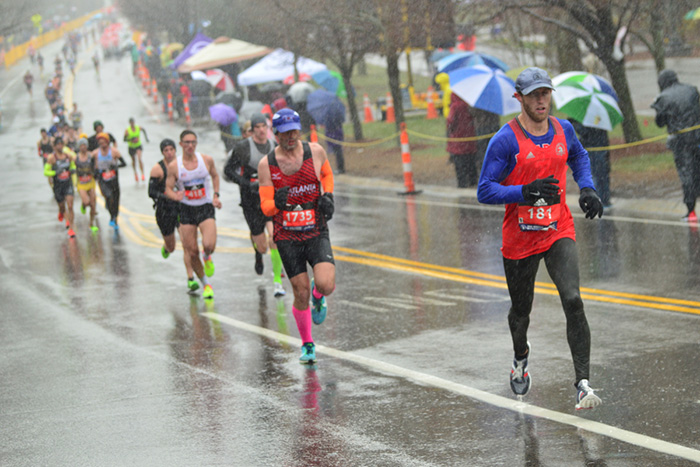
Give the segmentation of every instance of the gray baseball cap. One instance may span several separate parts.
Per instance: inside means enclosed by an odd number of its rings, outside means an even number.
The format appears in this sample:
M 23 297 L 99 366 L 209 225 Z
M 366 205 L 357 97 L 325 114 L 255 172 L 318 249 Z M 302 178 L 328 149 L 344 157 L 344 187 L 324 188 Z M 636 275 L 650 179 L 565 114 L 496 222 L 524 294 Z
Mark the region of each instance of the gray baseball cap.
M 516 91 L 524 95 L 526 95 L 539 88 L 548 88 L 554 90 L 551 79 L 546 71 L 537 67 L 529 67 L 521 72 L 516 79 L 515 86 Z

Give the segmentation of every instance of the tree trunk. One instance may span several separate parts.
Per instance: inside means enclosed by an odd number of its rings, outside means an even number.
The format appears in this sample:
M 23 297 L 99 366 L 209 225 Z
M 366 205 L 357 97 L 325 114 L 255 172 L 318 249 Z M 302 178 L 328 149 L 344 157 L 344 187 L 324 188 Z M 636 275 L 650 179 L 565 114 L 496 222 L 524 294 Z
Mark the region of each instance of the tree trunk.
M 640 140 L 641 136 L 633 105 L 624 63 L 624 61 L 619 61 L 614 59 L 610 56 L 603 60 L 606 67 L 611 76 L 612 84 L 618 95 L 619 100 L 618 103 L 624 117 L 622 124 L 625 141 L 629 143 Z
M 387 64 L 387 71 L 390 91 L 392 96 L 396 121 L 397 130 L 399 129 L 400 123 L 404 121 L 402 98 L 400 90 L 400 73 L 398 63 L 398 52 L 391 50 L 386 54 Z
M 665 54 L 664 33 L 667 29 L 662 16 L 664 13 L 663 6 L 658 3 L 660 2 L 655 2 L 654 5 L 656 7 L 650 16 L 650 23 L 652 39 L 652 49 L 651 51 L 653 55 L 657 74 L 665 69 Z
M 347 99 L 348 109 L 353 127 L 354 137 L 355 141 L 360 141 L 364 139 L 363 134 L 361 121 L 359 117 L 356 101 L 351 82 L 352 68 L 349 69 L 341 68 L 340 72 L 343 79 L 343 83 L 347 92 Z

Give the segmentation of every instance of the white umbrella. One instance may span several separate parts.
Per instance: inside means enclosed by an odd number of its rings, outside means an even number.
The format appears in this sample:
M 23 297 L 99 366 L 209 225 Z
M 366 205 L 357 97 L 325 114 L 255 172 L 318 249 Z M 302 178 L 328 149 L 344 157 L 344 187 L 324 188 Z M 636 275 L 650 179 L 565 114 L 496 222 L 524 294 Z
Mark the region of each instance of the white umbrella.
M 306 102 L 308 95 L 315 90 L 314 86 L 307 82 L 298 82 L 291 85 L 287 93 L 292 99 L 296 103 Z

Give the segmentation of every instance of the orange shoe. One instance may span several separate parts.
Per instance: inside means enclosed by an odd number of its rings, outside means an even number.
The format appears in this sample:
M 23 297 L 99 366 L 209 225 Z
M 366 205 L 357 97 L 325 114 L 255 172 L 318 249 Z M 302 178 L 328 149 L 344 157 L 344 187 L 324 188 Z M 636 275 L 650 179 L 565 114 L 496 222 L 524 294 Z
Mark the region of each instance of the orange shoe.
M 74 238 L 76 235 L 72 228 L 69 228 L 68 231 L 68 235 L 70 238 Z
M 58 218 L 59 222 L 62 222 L 64 220 L 64 216 L 62 212 L 59 212 L 58 214 Z
M 145 181 L 145 176 L 143 173 L 141 176 L 141 181 Z
M 65 224 L 65 228 L 68 229 L 70 229 L 70 225 L 68 221 L 66 220 Z

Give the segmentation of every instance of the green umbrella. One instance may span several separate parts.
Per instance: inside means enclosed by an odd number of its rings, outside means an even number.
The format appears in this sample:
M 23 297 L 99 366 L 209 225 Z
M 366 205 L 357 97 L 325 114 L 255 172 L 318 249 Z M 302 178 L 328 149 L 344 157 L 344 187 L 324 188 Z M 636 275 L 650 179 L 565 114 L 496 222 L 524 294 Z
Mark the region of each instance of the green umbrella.
M 692 10 L 691 10 L 685 14 L 684 19 L 687 20 L 695 20 L 700 19 L 700 7 Z
M 603 129 L 609 131 L 615 126 L 623 121 L 623 115 L 617 103 L 617 97 L 611 85 L 605 80 L 599 76 L 584 72 L 573 71 L 559 75 L 552 79 L 555 90 L 552 94 L 554 102 L 559 110 L 588 127 Z

